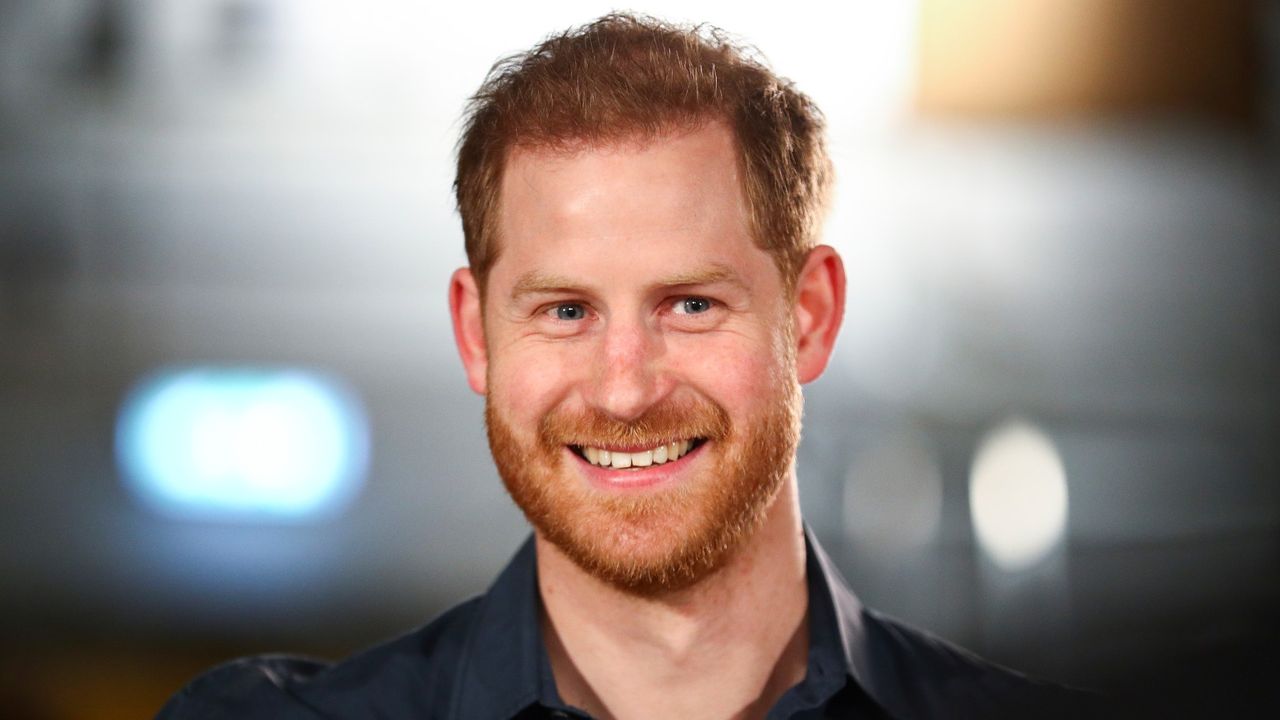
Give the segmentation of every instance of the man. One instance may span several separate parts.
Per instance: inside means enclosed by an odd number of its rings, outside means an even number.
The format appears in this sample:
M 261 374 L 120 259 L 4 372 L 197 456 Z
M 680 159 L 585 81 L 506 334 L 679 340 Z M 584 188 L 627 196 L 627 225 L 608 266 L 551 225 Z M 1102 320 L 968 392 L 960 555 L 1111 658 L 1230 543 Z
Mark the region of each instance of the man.
M 473 100 L 459 149 L 456 188 L 470 266 L 454 273 L 449 294 L 456 341 L 472 389 L 485 396 L 489 441 L 500 475 L 535 534 L 485 595 L 459 606 L 419 631 L 332 666 L 285 659 L 250 659 L 220 668 L 193 683 L 160 713 L 165 718 L 540 718 L 987 717 L 1063 710 L 1072 696 L 989 664 L 862 608 L 800 521 L 794 463 L 802 416 L 800 385 L 820 376 L 830 356 L 844 311 L 845 277 L 838 253 L 817 241 L 831 175 L 819 112 L 807 98 L 719 35 L 613 14 L 498 65 Z

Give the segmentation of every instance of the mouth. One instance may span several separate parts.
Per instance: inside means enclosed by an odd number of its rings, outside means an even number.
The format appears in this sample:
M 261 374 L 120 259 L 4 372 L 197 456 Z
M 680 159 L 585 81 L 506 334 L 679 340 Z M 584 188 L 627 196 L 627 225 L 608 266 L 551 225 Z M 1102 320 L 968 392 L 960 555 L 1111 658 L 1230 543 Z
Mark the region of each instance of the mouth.
M 639 469 L 674 462 L 696 449 L 706 442 L 706 438 L 690 438 L 633 450 L 612 449 L 585 445 L 569 445 L 569 450 L 591 465 L 618 470 L 627 469 Z

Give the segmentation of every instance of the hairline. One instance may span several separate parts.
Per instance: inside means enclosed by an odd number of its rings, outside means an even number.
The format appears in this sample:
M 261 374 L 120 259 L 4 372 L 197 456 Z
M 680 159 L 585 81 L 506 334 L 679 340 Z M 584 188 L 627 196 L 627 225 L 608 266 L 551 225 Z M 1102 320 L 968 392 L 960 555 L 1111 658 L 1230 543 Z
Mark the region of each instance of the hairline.
M 520 153 L 541 154 L 568 158 L 584 153 L 633 148 L 643 148 L 695 133 L 714 125 L 719 125 L 729 134 L 738 176 L 737 184 L 747 213 L 746 224 L 750 243 L 768 255 L 782 282 L 784 298 L 792 299 L 801 267 L 794 267 L 789 274 L 782 265 L 783 249 L 772 247 L 764 241 L 749 186 L 750 170 L 746 165 L 746 153 L 734 119 L 718 109 L 673 118 L 655 129 L 625 126 L 593 136 L 541 137 L 536 135 L 516 136 L 504 147 L 496 168 L 494 206 L 490 215 L 489 246 L 483 273 L 477 273 L 475 266 L 470 266 L 477 283 L 482 304 L 487 294 L 488 277 L 500 258 L 502 246 L 499 230 L 504 213 L 503 191 L 512 159 Z M 805 254 L 812 250 L 812 245 L 805 249 Z

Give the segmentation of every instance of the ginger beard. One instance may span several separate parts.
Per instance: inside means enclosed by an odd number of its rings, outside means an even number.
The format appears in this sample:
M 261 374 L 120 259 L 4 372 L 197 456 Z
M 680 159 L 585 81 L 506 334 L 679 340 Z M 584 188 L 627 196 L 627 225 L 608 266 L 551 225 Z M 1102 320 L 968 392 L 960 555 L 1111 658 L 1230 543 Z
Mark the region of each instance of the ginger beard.
M 523 439 L 504 418 L 491 393 L 486 399 L 486 422 L 492 454 L 506 488 L 536 530 L 588 573 L 624 591 L 649 597 L 688 588 L 718 570 L 759 526 L 791 469 L 800 433 L 800 393 L 794 381 L 774 377 L 775 396 L 762 404 L 764 414 L 735 425 L 721 406 L 700 396 L 688 402 L 663 401 L 632 422 L 621 422 L 596 409 L 574 414 L 558 408 L 543 416 L 535 439 Z M 569 464 L 579 461 L 565 446 L 652 446 L 673 440 L 704 438 L 697 476 L 683 478 L 673 487 L 626 495 L 612 495 L 590 487 Z

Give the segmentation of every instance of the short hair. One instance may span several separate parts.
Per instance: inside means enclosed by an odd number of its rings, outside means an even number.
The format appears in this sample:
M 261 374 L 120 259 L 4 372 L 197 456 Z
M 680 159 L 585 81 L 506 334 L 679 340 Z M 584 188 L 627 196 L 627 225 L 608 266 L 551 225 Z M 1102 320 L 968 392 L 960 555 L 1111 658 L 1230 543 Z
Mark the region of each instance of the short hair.
M 505 164 L 514 148 L 563 150 L 635 139 L 645 140 L 719 121 L 726 122 L 734 137 L 754 242 L 773 257 L 789 295 L 809 251 L 818 239 L 833 174 L 825 145 L 825 124 L 819 108 L 787 80 L 774 74 L 755 50 L 732 42 L 724 32 L 711 26 L 678 26 L 646 16 L 614 13 L 547 39 L 531 50 L 497 61 L 467 107 L 457 151 L 457 173 L 454 185 L 469 264 L 482 291 L 500 250 L 496 233 L 499 197 Z

